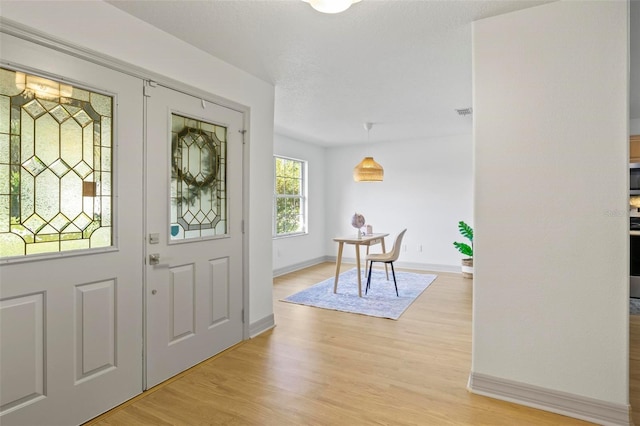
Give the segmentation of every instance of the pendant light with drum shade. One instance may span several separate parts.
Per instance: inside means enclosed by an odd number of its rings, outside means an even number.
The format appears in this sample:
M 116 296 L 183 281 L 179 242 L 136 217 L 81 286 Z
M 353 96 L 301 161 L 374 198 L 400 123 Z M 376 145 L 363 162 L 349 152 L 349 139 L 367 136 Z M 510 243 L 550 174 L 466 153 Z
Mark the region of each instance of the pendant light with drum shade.
M 355 182 L 374 182 L 383 181 L 384 171 L 381 165 L 374 161 L 373 157 L 366 157 L 353 169 L 353 177 Z M 373 125 L 373 123 L 368 122 L 364 123 L 364 127 L 367 131 L 367 142 L 369 142 L 369 132 Z

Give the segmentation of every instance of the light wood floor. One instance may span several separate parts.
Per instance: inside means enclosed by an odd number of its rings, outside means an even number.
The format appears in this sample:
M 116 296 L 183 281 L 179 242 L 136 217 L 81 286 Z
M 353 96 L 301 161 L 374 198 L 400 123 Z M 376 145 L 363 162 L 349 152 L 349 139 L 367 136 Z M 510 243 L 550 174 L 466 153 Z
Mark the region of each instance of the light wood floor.
M 636 425 L 640 425 L 640 315 L 630 315 L 630 343 L 629 364 L 630 376 L 630 403 L 632 410 L 632 420 Z
M 274 308 L 277 328 L 235 347 L 204 363 L 89 423 L 97 425 L 456 425 L 584 425 L 589 423 L 550 413 L 471 394 L 466 389 L 471 357 L 471 281 L 454 274 L 438 273 L 438 278 L 409 308 L 398 321 L 356 315 L 285 303 L 278 300 L 333 275 L 335 264 L 326 263 L 274 279 Z M 632 325 L 632 396 L 634 403 L 640 403 L 640 315 Z

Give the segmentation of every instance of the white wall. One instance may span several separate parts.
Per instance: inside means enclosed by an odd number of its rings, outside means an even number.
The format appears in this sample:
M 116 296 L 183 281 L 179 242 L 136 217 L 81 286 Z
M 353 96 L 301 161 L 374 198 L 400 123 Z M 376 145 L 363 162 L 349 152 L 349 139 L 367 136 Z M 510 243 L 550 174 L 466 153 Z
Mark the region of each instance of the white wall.
M 475 263 L 472 373 L 595 399 L 625 408 L 628 403 L 628 270 L 627 165 L 628 159 L 627 2 L 557 2 L 479 21 L 474 24 L 474 122 L 476 259 Z
M 271 216 L 263 213 L 271 210 L 274 87 L 195 48 L 101 1 L 78 2 L 74 1 L 38 2 L 2 1 L 2 16 L 11 20 L 39 30 L 61 40 L 104 54 L 185 83 L 251 108 L 250 119 L 250 218 L 248 226 L 250 233 L 250 322 L 254 323 L 272 315 Z
M 415 268 L 459 271 L 461 256 L 452 245 L 453 241 L 463 241 L 458 233 L 457 224 L 460 219 L 472 224 L 472 147 L 471 134 L 407 142 L 394 142 L 327 149 L 326 196 L 326 255 L 336 256 L 337 246 L 331 238 L 340 235 L 355 235 L 355 230 L 350 224 L 352 215 L 356 212 L 363 214 L 367 223 L 372 224 L 374 232 L 386 232 L 392 234 L 386 239 L 389 250 L 396 234 L 404 228 L 408 229 L 403 242 L 408 249 L 401 254 L 398 264 Z M 371 156 L 384 167 L 384 182 L 353 182 L 353 168 L 366 156 Z M 343 254 L 344 258 L 355 259 L 355 253 L 348 246 Z M 417 251 L 420 244 L 423 251 Z
M 306 161 L 308 162 L 307 174 L 308 180 L 308 234 L 297 236 L 273 239 L 273 273 L 278 274 L 302 267 L 310 262 L 314 263 L 324 258 L 325 232 L 325 180 L 324 176 L 326 172 L 325 163 L 325 148 L 293 139 L 275 133 L 274 138 L 274 154 Z

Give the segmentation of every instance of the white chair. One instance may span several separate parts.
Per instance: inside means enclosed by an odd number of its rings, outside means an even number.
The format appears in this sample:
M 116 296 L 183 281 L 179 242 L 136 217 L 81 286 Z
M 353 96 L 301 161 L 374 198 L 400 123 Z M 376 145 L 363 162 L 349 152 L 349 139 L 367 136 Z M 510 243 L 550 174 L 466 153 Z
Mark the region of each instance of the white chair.
M 373 262 L 380 262 L 391 265 L 396 294 L 399 298 L 396 278 L 393 263 L 398 259 L 400 252 L 402 239 L 407 229 L 403 229 L 396 237 L 392 250 L 387 253 L 382 253 L 368 254 L 366 258 L 366 264 L 369 269 L 365 293 L 366 295 L 370 286 Z

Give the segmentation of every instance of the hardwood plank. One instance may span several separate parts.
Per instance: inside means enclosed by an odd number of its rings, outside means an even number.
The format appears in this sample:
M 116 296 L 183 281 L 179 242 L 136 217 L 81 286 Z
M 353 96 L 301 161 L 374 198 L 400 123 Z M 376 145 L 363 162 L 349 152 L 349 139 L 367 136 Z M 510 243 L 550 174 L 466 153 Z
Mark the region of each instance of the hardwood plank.
M 584 425 L 590 423 L 472 394 L 466 388 L 471 362 L 471 315 L 472 281 L 455 274 L 438 273 L 438 278 L 408 309 L 398 321 L 345 313 L 280 302 L 282 298 L 335 275 L 335 263 L 324 263 L 274 279 L 274 310 L 277 326 L 272 330 L 222 353 L 148 393 L 87 423 L 102 426 L 137 425 L 399 425 Z M 632 386 L 635 404 L 640 402 L 640 317 L 632 318 Z

